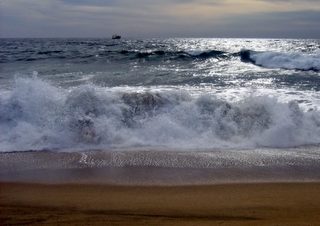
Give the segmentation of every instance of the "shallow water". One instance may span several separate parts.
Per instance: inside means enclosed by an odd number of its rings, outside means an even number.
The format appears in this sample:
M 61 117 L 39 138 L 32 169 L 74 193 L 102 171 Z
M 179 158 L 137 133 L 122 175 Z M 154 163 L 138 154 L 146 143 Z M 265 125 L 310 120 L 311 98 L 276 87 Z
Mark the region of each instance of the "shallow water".
M 180 151 L 138 150 L 134 151 L 116 150 L 73 152 L 54 152 L 50 151 L 32 152 L 10 152 L 1 154 L 1 181 L 10 181 L 52 183 L 101 183 L 131 185 L 188 185 L 253 182 L 320 182 L 320 159 L 318 145 L 298 148 L 276 149 L 265 148 L 250 150 L 230 150 Z

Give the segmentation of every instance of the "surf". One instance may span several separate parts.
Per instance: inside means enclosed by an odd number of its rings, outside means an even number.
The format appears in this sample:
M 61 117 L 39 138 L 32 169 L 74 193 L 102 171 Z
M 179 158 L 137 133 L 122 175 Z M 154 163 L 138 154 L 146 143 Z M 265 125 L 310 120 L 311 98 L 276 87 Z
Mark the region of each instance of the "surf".
M 269 147 L 290 147 L 320 143 L 320 111 L 316 108 L 304 108 L 296 100 L 281 100 L 277 97 L 254 92 L 248 95 L 239 96 L 237 100 L 230 101 L 222 95 L 210 94 L 191 95 L 190 92 L 174 90 L 152 90 L 139 92 L 122 89 L 114 89 L 93 84 L 86 84 L 68 88 L 56 87 L 36 77 L 31 78 L 15 78 L 15 88 L 11 91 L 7 91 L 1 96 L 0 107 L 0 143 L 2 152 L 37 150 L 82 150 L 112 148 L 161 147 L 168 150 L 177 149 L 226 149 Z
M 260 52 L 249 50 L 242 50 L 240 54 L 242 62 L 249 62 L 262 67 L 269 68 L 275 68 L 291 70 L 298 70 L 313 71 L 318 72 L 320 69 L 320 52 L 315 53 L 311 54 L 305 54 L 297 52 L 287 53 L 274 52 L 270 51 L 264 52 Z

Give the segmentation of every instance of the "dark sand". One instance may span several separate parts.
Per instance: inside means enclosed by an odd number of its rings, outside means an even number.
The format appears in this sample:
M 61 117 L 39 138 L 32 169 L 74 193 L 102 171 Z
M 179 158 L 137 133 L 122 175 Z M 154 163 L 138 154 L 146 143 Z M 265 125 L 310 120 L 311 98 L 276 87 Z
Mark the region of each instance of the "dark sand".
M 320 183 L 258 183 L 236 184 L 193 186 L 124 186 L 100 184 L 63 184 L 1 183 L 1 221 L 3 225 L 320 225 Z

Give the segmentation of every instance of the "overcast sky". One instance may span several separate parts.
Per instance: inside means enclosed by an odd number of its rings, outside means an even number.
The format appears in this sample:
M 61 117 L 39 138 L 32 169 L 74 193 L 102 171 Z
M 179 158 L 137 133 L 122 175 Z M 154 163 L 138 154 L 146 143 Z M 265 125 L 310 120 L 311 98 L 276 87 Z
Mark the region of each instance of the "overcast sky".
M 0 37 L 110 37 L 114 32 L 125 37 L 208 37 L 253 38 L 320 38 L 320 0 L 0 0 Z

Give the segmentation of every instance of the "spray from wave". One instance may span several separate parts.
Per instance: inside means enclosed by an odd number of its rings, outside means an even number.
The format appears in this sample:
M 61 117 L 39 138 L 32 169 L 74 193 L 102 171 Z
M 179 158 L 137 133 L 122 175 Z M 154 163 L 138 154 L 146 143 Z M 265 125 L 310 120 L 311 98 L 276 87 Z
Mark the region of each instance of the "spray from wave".
M 72 88 L 64 89 L 55 87 L 35 77 L 33 78 L 16 78 L 14 90 L 2 93 L 0 103 L 0 144 L 2 152 L 34 150 L 85 150 L 115 148 L 160 147 L 165 150 L 176 149 L 184 150 L 210 148 L 244 148 L 267 147 L 291 147 L 299 145 L 314 144 L 320 143 L 320 112 L 316 109 L 305 111 L 295 101 L 281 102 L 276 98 L 265 95 L 257 95 L 253 94 L 232 102 L 214 95 L 209 95 L 194 96 L 182 91 L 127 92 L 117 91 L 91 84 L 87 84 Z

